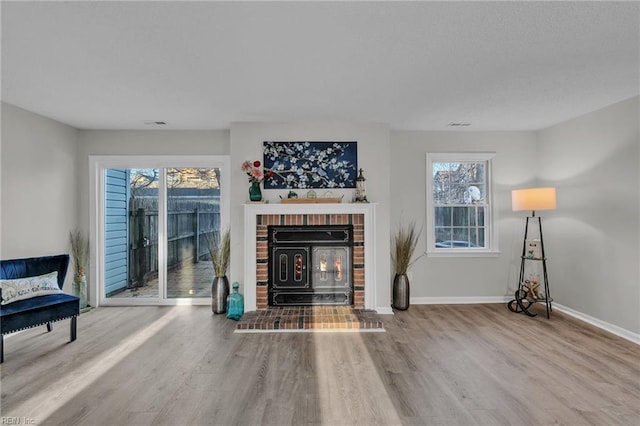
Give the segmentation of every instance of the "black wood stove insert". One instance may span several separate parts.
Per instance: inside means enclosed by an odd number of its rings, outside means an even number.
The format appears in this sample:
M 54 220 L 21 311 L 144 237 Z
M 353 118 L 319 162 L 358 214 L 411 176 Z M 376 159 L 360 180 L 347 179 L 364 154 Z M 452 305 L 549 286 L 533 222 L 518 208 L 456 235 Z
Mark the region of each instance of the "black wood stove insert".
M 319 225 L 315 226 L 268 226 L 269 269 L 268 306 L 344 305 L 351 305 L 353 301 L 352 255 L 353 239 L 353 225 Z

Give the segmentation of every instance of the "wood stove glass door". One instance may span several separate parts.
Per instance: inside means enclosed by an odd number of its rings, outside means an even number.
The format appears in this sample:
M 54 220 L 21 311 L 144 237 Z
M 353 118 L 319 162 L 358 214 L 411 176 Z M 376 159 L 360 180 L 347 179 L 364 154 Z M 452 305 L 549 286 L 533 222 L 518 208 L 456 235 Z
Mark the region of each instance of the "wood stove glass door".
M 314 289 L 325 289 L 350 288 L 351 283 L 350 276 L 351 265 L 350 264 L 350 257 L 349 247 L 313 247 L 313 278 L 312 280 Z

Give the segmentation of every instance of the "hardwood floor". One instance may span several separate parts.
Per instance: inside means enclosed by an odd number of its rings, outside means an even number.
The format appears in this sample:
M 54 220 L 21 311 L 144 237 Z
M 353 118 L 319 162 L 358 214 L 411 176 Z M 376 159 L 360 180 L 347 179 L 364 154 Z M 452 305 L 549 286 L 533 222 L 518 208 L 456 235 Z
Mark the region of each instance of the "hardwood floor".
M 554 311 L 550 321 L 542 316 L 531 318 L 509 312 L 504 305 L 414 305 L 407 311 L 384 317 L 387 333 L 315 333 L 233 334 L 236 323 L 212 314 L 208 306 L 98 308 L 79 317 L 77 342 L 68 343 L 68 321 L 57 323 L 49 334 L 44 327 L 5 337 L 5 362 L 2 366 L 1 416 L 33 419 L 33 424 L 86 425 L 189 425 L 193 424 L 240 425 L 268 424 L 277 425 L 397 425 L 486 425 L 501 424 L 524 425 L 640 425 L 640 347 Z

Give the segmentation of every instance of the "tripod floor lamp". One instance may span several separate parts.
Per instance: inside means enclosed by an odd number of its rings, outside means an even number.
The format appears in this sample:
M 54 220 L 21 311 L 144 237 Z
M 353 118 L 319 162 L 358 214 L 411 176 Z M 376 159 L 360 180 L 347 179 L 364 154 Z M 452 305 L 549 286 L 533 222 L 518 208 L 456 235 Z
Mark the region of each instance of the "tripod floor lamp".
M 536 211 L 545 210 L 552 210 L 556 208 L 556 188 L 532 188 L 512 190 L 512 211 L 531 211 L 531 216 L 527 216 L 526 220 L 518 286 L 513 299 L 507 305 L 512 312 L 521 312 L 529 316 L 537 316 L 529 308 L 537 302 L 546 304 L 546 313 L 548 319 L 552 308 L 551 304 L 552 299 L 550 294 L 547 271 L 541 220 L 540 216 L 536 216 Z M 543 293 L 539 291 L 539 283 L 535 276 L 529 280 L 525 278 L 525 267 L 529 261 L 542 263 L 544 289 Z M 528 240 L 530 220 L 534 222 L 537 218 L 540 239 Z

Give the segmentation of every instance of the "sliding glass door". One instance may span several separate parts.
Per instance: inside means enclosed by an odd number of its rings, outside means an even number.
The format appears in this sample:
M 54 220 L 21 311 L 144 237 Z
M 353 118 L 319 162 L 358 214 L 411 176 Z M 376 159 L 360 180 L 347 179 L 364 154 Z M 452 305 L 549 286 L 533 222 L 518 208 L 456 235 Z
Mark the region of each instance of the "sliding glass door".
M 96 185 L 100 193 L 95 203 L 97 253 L 97 277 L 101 304 L 142 304 L 209 303 L 214 275 L 209 258 L 208 241 L 228 223 L 228 195 L 225 187 L 228 159 L 224 157 L 93 157 L 91 166 L 96 176 Z

